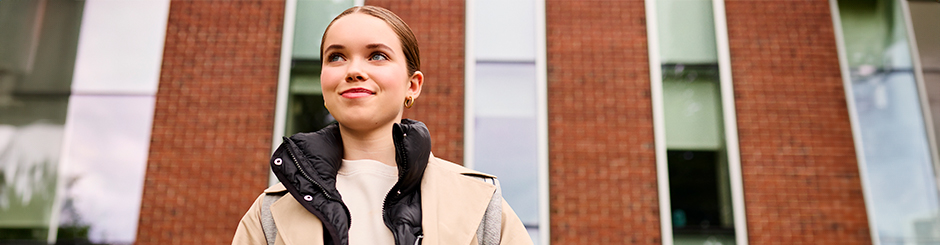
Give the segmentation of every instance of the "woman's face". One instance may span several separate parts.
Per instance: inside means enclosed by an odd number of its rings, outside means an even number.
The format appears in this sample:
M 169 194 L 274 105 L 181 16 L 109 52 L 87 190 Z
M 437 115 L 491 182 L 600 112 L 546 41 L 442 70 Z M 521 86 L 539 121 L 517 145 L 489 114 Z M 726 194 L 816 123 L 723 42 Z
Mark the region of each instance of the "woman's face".
M 368 130 L 398 122 L 401 118 L 404 99 L 409 96 L 418 97 L 424 76 L 419 72 L 408 74 L 407 65 L 401 42 L 396 34 L 385 21 L 369 15 L 358 13 L 353 13 L 336 20 L 325 34 L 322 57 L 321 84 L 325 104 L 335 119 L 344 127 L 356 130 Z

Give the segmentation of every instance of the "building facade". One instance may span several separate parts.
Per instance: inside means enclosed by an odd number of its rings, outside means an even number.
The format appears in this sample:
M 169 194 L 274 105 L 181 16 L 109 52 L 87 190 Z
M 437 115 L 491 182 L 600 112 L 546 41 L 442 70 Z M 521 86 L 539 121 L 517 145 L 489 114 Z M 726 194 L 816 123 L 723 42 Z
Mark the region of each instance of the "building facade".
M 426 83 L 419 100 L 404 116 L 427 123 L 436 156 L 500 177 L 505 198 L 515 208 L 536 244 L 929 244 L 940 242 L 940 203 L 937 131 L 940 125 L 940 29 L 940 2 L 918 0 L 812 1 L 689 0 L 569 1 L 556 0 L 478 1 L 439 0 L 135 1 L 0 1 L 0 177 L 0 243 L 228 244 L 243 213 L 272 181 L 267 161 L 282 136 L 317 130 L 333 121 L 321 103 L 319 42 L 324 28 L 337 13 L 356 5 L 375 5 L 391 9 L 410 25 L 419 40 Z

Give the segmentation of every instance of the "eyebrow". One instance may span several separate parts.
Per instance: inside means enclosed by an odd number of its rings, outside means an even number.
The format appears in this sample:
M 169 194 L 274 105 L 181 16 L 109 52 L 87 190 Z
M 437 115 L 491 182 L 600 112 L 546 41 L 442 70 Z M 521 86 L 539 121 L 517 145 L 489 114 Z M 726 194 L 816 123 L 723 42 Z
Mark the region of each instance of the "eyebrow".
M 378 43 L 372 43 L 374 44 L 370 44 L 366 45 L 366 48 L 369 49 L 385 49 L 390 50 L 392 49 L 388 46 L 384 44 Z
M 368 49 L 381 49 L 392 50 L 390 47 L 384 44 L 378 43 L 374 43 L 372 44 L 367 44 L 366 47 Z M 324 49 L 324 52 L 328 51 L 332 49 L 345 49 L 345 46 L 338 44 L 333 44 L 331 45 L 330 45 Z
M 336 44 L 332 44 L 334 45 L 331 45 L 324 49 L 324 52 L 332 49 L 344 49 L 346 48 L 342 45 Z

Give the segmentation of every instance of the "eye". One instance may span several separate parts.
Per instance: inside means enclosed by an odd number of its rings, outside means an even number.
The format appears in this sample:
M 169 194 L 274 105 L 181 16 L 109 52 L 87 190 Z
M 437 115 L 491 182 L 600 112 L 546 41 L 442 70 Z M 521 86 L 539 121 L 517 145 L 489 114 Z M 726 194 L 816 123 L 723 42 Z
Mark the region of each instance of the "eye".
M 389 60 L 389 59 L 385 54 L 381 53 L 373 53 L 370 57 L 369 59 L 372 60 Z
M 345 59 L 343 56 L 337 53 L 333 53 L 329 55 L 327 61 L 330 62 L 344 61 Z

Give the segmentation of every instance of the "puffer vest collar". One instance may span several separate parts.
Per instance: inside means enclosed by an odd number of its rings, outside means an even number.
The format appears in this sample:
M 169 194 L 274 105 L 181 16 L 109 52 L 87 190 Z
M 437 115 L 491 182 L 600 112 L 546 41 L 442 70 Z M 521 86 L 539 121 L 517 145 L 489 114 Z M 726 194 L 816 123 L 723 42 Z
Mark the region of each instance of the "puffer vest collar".
M 324 228 L 324 244 L 344 245 L 348 244 L 348 232 L 351 222 L 349 211 L 336 187 L 336 175 L 342 163 L 343 149 L 338 124 L 332 124 L 316 132 L 310 133 L 300 133 L 284 138 L 283 142 L 275 151 L 270 161 L 272 170 L 291 195 L 307 210 L 320 219 Z M 421 226 L 421 208 L 420 183 L 428 163 L 431 145 L 429 132 L 423 123 L 409 119 L 404 119 L 393 126 L 393 139 L 396 150 L 396 161 L 398 168 L 398 181 L 386 196 L 383 205 L 383 220 L 392 233 L 397 245 L 414 244 L 423 234 Z

